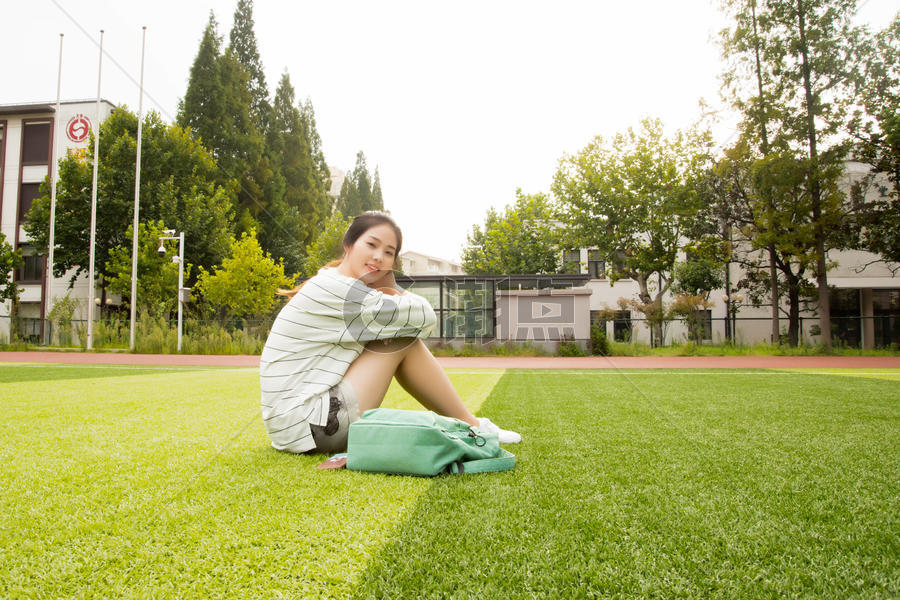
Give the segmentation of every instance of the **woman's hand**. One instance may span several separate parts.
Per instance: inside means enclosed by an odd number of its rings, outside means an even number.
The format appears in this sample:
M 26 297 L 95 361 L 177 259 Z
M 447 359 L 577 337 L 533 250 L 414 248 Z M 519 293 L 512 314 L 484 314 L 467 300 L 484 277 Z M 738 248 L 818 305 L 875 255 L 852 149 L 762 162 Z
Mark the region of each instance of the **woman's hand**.
M 385 288 L 394 288 L 396 284 L 393 269 L 388 269 L 383 271 L 378 278 L 369 283 L 369 287 L 376 289 Z
M 388 295 L 402 295 L 402 292 L 392 287 L 379 287 L 374 289 L 380 291 Z

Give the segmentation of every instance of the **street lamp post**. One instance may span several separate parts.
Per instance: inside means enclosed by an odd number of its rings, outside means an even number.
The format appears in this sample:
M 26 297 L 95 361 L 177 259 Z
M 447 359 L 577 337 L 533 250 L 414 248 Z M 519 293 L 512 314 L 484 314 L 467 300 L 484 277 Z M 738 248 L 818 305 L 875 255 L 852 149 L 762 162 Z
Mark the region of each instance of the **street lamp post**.
M 184 231 L 175 236 L 175 230 L 163 230 L 165 235 L 159 237 L 161 243 L 158 251 L 161 256 L 165 256 L 166 251 L 163 240 L 179 240 L 179 255 L 172 258 L 172 262 L 179 263 L 179 275 L 177 299 L 178 301 L 178 323 L 177 346 L 177 351 L 181 353 L 182 345 L 183 303 L 186 289 L 185 291 L 183 284 L 184 250 L 185 245 L 184 238 Z

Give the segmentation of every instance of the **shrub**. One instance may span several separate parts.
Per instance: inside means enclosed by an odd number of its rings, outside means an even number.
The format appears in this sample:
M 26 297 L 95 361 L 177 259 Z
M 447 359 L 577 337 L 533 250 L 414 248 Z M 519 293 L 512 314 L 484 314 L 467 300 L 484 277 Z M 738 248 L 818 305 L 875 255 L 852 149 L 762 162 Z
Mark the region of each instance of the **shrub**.
M 578 344 L 574 340 L 568 339 L 563 339 L 559 344 L 557 352 L 558 356 L 576 357 L 585 356 L 584 352 Z
M 605 324 L 601 325 L 596 323 L 591 326 L 591 353 L 595 355 L 610 356 L 610 344 L 605 331 Z

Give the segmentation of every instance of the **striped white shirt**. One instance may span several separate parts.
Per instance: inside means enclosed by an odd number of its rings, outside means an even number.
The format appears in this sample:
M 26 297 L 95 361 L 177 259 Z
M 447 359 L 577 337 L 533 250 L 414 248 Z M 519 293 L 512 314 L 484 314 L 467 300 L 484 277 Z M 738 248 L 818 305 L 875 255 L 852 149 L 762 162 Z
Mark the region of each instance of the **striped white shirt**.
M 359 279 L 343 275 L 335 268 L 326 267 L 319 270 L 283 308 L 274 323 L 262 353 L 260 363 L 261 403 L 263 421 L 275 448 L 299 453 L 313 449 L 315 445 L 310 430 L 310 424 L 324 426 L 327 420 L 329 405 L 329 390 L 340 382 L 349 366 L 361 353 L 368 341 L 401 337 L 427 337 L 436 325 L 436 315 L 426 298 L 407 292 L 398 296 L 385 294 L 367 286 Z

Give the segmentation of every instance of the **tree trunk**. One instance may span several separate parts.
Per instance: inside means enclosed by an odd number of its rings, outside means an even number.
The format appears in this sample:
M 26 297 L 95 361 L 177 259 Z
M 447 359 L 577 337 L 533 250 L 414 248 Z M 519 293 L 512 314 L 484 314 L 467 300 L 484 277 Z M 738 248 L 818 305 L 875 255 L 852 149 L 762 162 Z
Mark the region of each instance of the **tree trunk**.
M 830 352 L 832 348 L 830 314 L 830 302 L 827 280 L 824 235 L 821 219 L 821 188 L 818 175 L 817 139 L 814 119 L 816 114 L 811 81 L 811 68 L 808 55 L 808 42 L 806 38 L 805 17 L 803 0 L 797 0 L 799 35 L 806 108 L 806 123 L 810 157 L 808 181 L 812 207 L 816 252 L 816 277 L 818 292 L 818 302 L 819 322 L 822 339 L 826 351 Z
M 780 296 L 778 286 L 778 280 L 776 268 L 776 259 L 774 243 L 770 243 L 768 248 L 770 264 L 769 263 L 770 277 L 771 303 L 771 344 L 780 344 L 779 304 Z
M 788 281 L 788 288 L 789 314 L 788 338 L 788 342 L 791 347 L 796 347 L 799 343 L 799 314 L 800 310 L 799 285 L 799 278 Z
M 754 49 L 756 68 L 756 75 L 759 98 L 759 122 L 762 139 L 762 153 L 767 156 L 769 152 L 769 138 L 768 140 L 766 105 L 764 94 L 761 61 L 761 53 L 758 32 L 758 22 L 756 12 L 756 1 L 752 0 L 751 9 L 754 39 Z M 775 248 L 774 242 L 768 244 L 771 302 L 771 313 L 772 317 L 771 328 L 771 343 L 776 344 L 780 343 L 779 304 L 780 299 L 776 267 Z

